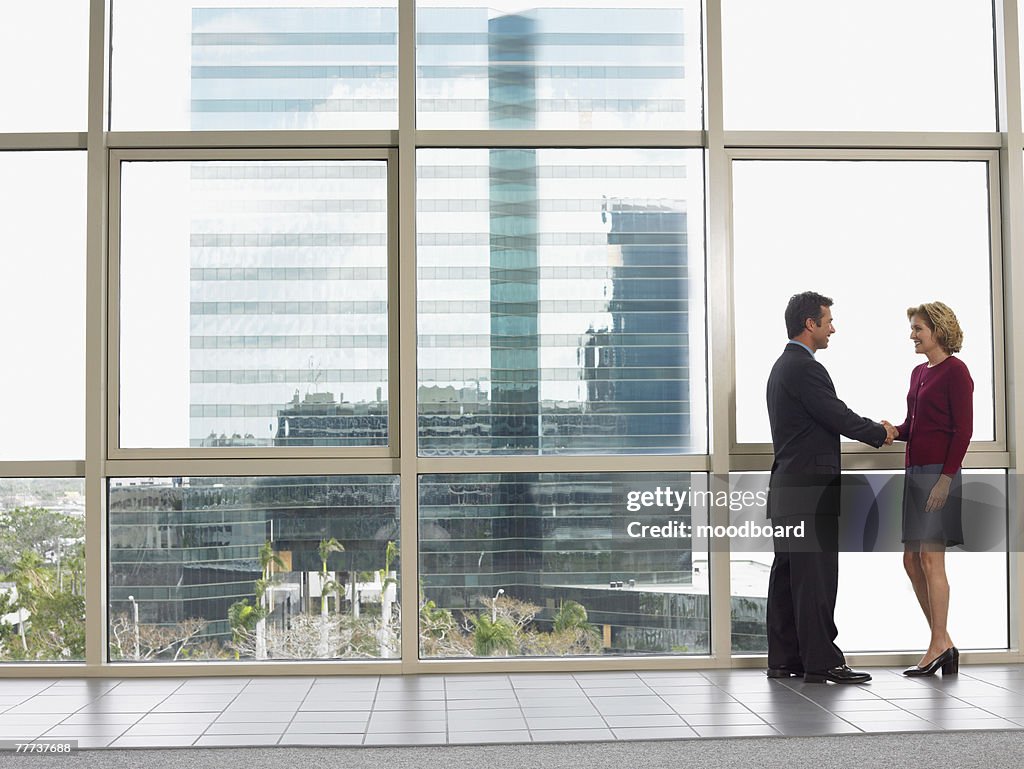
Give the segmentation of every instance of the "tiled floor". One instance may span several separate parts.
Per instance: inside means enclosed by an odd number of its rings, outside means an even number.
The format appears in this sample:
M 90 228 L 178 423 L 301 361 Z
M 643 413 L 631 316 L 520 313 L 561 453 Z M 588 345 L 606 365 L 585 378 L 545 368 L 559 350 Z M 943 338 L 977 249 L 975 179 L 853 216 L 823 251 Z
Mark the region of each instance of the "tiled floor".
M 918 731 L 1024 729 L 1024 665 L 964 666 L 957 678 L 906 679 L 896 669 L 872 668 L 874 680 L 866 686 L 806 684 L 800 679 L 768 680 L 760 670 L 720 671 L 332 677 L 144 679 L 0 679 L 0 740 L 77 739 L 80 747 L 254 746 L 259 745 L 413 745 L 669 739 L 747 736 L 799 736 Z

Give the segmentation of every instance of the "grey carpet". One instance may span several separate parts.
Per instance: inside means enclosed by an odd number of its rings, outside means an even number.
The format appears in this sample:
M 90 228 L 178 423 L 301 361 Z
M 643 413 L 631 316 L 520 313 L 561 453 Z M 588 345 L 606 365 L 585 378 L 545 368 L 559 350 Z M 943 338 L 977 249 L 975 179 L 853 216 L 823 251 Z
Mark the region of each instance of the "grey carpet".
M 1020 769 L 1024 764 L 1024 731 L 993 731 L 779 738 L 699 739 L 673 741 L 552 744 L 370 748 L 250 748 L 151 750 L 85 750 L 70 756 L 28 756 L 0 753 L 0 767 L 80 769 L 269 769 L 280 767 L 311 769 L 545 769 L 703 769 L 710 767 L 755 767 L 759 769 L 865 769 Z

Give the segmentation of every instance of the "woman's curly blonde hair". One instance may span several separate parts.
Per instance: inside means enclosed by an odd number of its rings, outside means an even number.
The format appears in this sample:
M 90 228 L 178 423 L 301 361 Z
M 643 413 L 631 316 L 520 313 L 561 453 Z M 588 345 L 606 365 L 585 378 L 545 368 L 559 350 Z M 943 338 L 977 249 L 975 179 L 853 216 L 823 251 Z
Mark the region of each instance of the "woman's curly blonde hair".
M 955 315 L 951 308 L 941 302 L 936 301 L 922 304 L 916 307 L 907 308 L 907 318 L 912 320 L 914 316 L 919 316 L 934 333 L 937 343 L 949 354 L 960 352 L 963 341 L 963 332 Z

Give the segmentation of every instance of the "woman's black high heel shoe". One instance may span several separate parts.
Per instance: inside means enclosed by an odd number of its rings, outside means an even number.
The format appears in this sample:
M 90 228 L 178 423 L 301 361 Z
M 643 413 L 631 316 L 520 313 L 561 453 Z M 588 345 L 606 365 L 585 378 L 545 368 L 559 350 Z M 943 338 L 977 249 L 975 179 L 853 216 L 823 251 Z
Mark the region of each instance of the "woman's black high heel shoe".
M 924 667 L 914 666 L 903 671 L 903 675 L 911 677 L 928 676 L 932 675 L 941 668 L 942 676 L 951 675 L 957 675 L 959 663 L 959 651 L 955 646 L 949 648 L 929 663 Z

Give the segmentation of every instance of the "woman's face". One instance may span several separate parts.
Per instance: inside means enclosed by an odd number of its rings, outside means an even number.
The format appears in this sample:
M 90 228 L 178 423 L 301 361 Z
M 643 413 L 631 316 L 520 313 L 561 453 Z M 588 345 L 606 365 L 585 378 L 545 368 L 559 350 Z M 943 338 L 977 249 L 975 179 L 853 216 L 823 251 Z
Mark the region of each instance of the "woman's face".
M 915 352 L 929 356 L 934 353 L 941 352 L 941 347 L 935 337 L 934 332 L 919 315 L 914 315 L 911 321 L 911 330 L 910 339 L 913 340 Z

